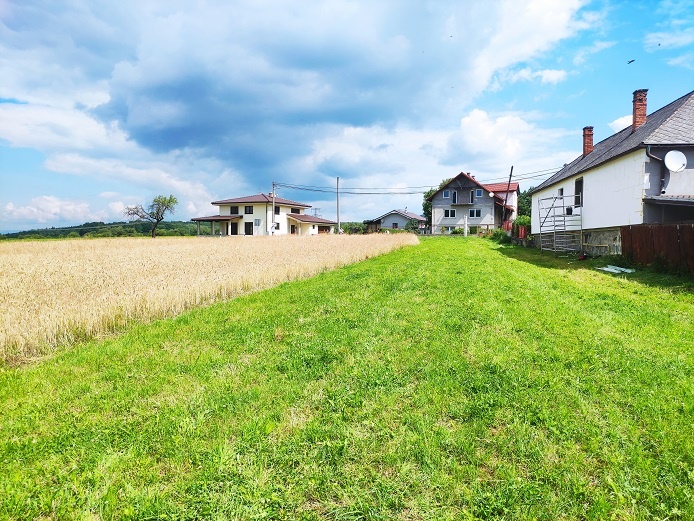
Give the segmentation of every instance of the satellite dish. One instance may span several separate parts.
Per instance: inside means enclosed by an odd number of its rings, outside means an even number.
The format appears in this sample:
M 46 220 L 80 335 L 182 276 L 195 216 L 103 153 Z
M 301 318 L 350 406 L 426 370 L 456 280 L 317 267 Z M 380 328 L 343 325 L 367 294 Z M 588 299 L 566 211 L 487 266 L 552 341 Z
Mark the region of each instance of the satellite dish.
M 676 150 L 672 150 L 665 155 L 664 160 L 665 165 L 671 172 L 676 173 L 682 172 L 686 168 L 687 164 L 686 158 L 685 154 L 680 151 Z
M 493 194 L 495 193 L 490 191 L 489 194 L 490 197 L 494 197 L 495 194 Z

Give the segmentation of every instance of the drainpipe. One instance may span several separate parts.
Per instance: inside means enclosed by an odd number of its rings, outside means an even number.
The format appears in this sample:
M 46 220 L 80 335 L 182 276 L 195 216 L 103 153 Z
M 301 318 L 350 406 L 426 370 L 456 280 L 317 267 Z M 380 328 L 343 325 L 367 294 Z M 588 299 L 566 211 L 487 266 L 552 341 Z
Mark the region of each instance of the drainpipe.
M 664 190 L 665 181 L 664 160 L 650 153 L 650 144 L 646 149 L 646 155 L 650 158 L 654 159 L 660 162 L 660 195 L 665 194 L 665 188 Z

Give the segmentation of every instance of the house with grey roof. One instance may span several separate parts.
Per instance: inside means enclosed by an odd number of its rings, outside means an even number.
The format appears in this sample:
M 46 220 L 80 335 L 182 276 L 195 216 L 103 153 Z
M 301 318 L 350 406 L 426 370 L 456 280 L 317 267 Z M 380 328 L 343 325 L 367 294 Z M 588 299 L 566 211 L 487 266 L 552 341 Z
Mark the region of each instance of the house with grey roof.
M 505 183 L 486 185 L 476 180 L 474 176 L 468 173 L 461 172 L 426 199 L 432 203 L 431 234 L 447 234 L 456 229 L 487 231 L 502 227 L 506 223 L 510 222 L 511 217 L 516 211 L 516 206 L 509 204 L 509 193 L 518 193 L 518 184 L 513 182 L 510 186 Z M 502 195 L 496 194 L 495 189 L 502 189 Z M 517 196 L 510 199 L 517 205 Z
M 312 235 L 333 233 L 336 222 L 304 213 L 312 206 L 306 204 L 278 197 L 272 194 L 259 193 L 254 195 L 216 201 L 210 203 L 219 207 L 219 215 L 196 217 L 191 220 L 198 223 L 198 235 L 200 235 L 200 223 L 210 223 L 211 235 L 231 236 L 244 235 L 248 236 L 259 235 Z
M 598 143 L 593 145 L 593 126 L 583 128 L 583 154 L 536 187 L 532 194 L 532 233 L 540 236 L 539 247 L 553 251 L 569 251 L 586 250 L 592 253 L 621 253 L 621 240 L 620 227 L 629 225 L 686 223 L 694 222 L 694 91 L 647 115 L 647 88 L 633 92 L 633 124 Z
M 381 216 L 371 220 L 365 220 L 364 223 L 367 227 L 367 232 L 378 232 L 384 229 L 393 229 L 391 230 L 404 229 L 412 221 L 416 221 L 418 230 L 423 231 L 426 226 L 426 220 L 423 216 L 407 211 L 407 209 L 401 210 L 395 209 Z

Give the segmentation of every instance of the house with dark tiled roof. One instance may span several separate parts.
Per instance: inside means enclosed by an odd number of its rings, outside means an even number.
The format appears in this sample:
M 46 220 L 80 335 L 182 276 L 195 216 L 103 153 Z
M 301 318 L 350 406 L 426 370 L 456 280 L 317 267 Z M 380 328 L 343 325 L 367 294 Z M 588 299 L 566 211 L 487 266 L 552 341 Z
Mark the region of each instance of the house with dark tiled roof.
M 312 206 L 302 203 L 285 199 L 268 194 L 261 193 L 254 195 L 211 202 L 211 204 L 219 207 L 219 214 L 205 217 L 196 217 L 191 220 L 198 223 L 198 236 L 200 232 L 200 223 L 209 223 L 212 235 L 232 236 L 241 235 L 312 235 L 333 233 L 336 222 L 304 213 Z
M 556 251 L 588 250 L 593 253 L 621 253 L 620 227 L 628 225 L 685 223 L 694 221 L 694 91 L 647 115 L 647 89 L 633 92 L 632 125 L 593 145 L 593 126 L 583 128 L 583 154 L 535 188 L 532 194 L 532 233 L 540 236 L 540 248 Z
M 407 211 L 407 209 L 401 210 L 395 209 L 381 216 L 371 220 L 365 220 L 364 223 L 367 227 L 367 232 L 378 232 L 384 229 L 405 229 L 408 224 L 412 221 L 417 222 L 417 228 L 422 232 L 426 226 L 426 220 L 423 216 Z
M 431 234 L 442 234 L 449 233 L 458 228 L 489 231 L 501 227 L 510 222 L 511 217 L 516 213 L 519 187 L 517 183 L 502 183 L 486 185 L 479 182 L 471 174 L 462 172 L 447 183 L 427 198 L 431 203 L 432 211 Z M 509 200 L 508 193 L 515 193 L 514 197 Z M 496 193 L 500 188 L 502 193 Z

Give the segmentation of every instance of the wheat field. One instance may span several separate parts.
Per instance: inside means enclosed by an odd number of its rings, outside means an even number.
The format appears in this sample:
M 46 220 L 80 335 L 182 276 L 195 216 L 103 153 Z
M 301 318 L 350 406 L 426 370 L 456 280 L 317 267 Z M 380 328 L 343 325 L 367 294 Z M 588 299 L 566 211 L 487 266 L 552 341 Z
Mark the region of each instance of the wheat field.
M 413 234 L 348 235 L 256 237 L 131 238 L 0 243 L 0 358 L 5 363 L 18 363 L 50 353 L 60 346 L 112 332 L 128 324 L 177 315 L 187 309 L 273 286 L 283 282 L 306 277 L 419 242 Z

